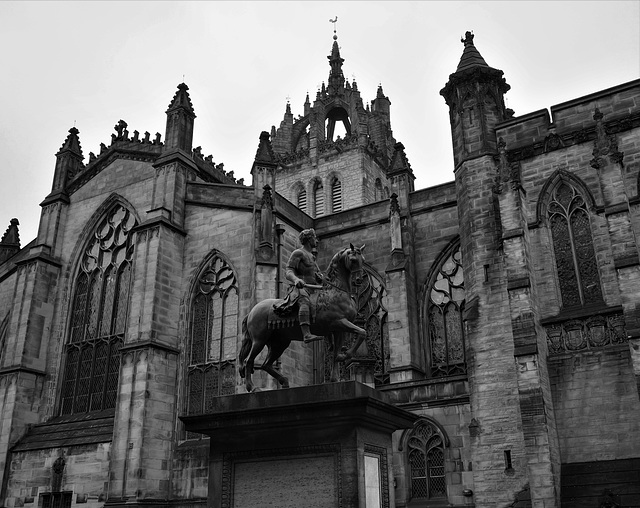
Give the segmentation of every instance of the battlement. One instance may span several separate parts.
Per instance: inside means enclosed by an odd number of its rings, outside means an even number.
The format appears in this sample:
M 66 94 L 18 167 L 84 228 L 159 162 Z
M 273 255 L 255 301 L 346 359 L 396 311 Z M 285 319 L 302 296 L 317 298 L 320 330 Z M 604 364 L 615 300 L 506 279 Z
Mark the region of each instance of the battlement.
M 640 114 L 640 79 L 553 106 L 548 110 L 544 109 L 504 121 L 496 126 L 496 137 L 503 139 L 509 151 L 538 143 L 543 144 L 550 134 L 561 137 L 570 136 L 578 141 L 589 139 L 587 130 L 593 129 L 595 124 L 593 117 L 596 108 L 602 113 L 606 124 L 618 122 L 629 117 L 634 117 Z M 621 130 L 622 126 L 614 130 Z
M 244 178 L 236 180 L 234 175 L 234 171 L 224 171 L 224 163 L 214 163 L 212 155 L 204 156 L 202 154 L 202 149 L 199 145 L 192 150 L 192 157 L 198 167 L 207 174 L 213 176 L 214 181 L 227 184 L 231 184 L 244 185 Z

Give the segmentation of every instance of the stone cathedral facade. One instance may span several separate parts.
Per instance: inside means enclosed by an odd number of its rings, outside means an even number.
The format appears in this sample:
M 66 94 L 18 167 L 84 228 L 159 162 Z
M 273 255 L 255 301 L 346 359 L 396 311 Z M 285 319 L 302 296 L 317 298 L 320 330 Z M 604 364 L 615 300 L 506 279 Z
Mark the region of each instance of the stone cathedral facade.
M 295 119 L 288 103 L 280 125 L 260 134 L 249 186 L 192 144 L 196 115 L 185 84 L 180 84 L 168 108 L 165 135 L 139 134 L 120 119 L 109 142 L 85 159 L 76 128 L 70 130 L 56 157 L 51 194 L 44 196 L 37 238 L 21 246 L 17 220 L 11 219 L 0 245 L 0 504 L 7 507 L 205 506 L 208 498 L 208 439 L 185 431 L 178 416 L 206 413 L 214 397 L 245 393 L 237 365 L 241 321 L 256 301 L 285 294 L 284 265 L 302 229 L 314 227 L 319 237 L 318 262 L 323 269 L 335 251 L 351 243 L 366 244 L 365 282 L 352 290 L 367 337 L 356 357 L 341 373 L 345 380 L 358 375 L 398 406 L 420 416 L 412 429 L 395 433 L 388 485 L 396 507 L 640 507 L 640 79 L 519 117 L 504 106 L 509 87 L 501 71 L 488 65 L 467 32 L 461 59 L 440 93 L 449 109 L 453 145 L 452 182 L 416 191 L 413 170 L 391 128 L 390 101 L 381 88 L 366 107 L 355 82 L 344 79 L 342 58 L 334 36 L 328 81 Z M 324 383 L 331 352 L 324 343 L 294 343 L 277 365 L 295 387 Z M 259 371 L 255 377 L 263 390 L 281 389 Z

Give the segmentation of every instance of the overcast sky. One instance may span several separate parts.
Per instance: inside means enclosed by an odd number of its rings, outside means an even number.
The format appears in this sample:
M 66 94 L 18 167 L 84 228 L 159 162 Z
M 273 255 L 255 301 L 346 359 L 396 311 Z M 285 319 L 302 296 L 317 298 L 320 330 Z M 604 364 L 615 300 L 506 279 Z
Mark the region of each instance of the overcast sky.
M 131 131 L 165 134 L 165 113 L 179 83 L 186 81 L 196 114 L 193 144 L 248 184 L 260 132 L 279 125 L 289 99 L 294 116 L 301 114 L 307 92 L 313 102 L 317 89 L 328 78 L 333 26 L 328 20 L 338 17 L 337 32 L 346 79 L 356 80 L 365 104 L 374 99 L 379 83 L 391 101 L 391 124 L 395 138 L 402 143 L 416 176 L 416 189 L 454 180 L 448 109 L 439 93 L 458 64 L 463 48 L 460 39 L 467 30 L 475 32 L 474 44 L 490 66 L 502 70 L 511 90 L 506 94 L 507 104 L 518 116 L 640 78 L 640 1 L 606 1 L 388 2 L 383 1 L 319 2 L 171 2 L 76 2 L 0 2 L 0 94 L 2 98 L 0 188 L 0 236 L 14 216 L 19 219 L 23 247 L 36 236 L 41 202 L 51 189 L 56 154 L 72 126 L 77 126 L 86 164 L 90 152 L 99 153 L 100 142 L 109 145 L 114 125 L 123 118 Z

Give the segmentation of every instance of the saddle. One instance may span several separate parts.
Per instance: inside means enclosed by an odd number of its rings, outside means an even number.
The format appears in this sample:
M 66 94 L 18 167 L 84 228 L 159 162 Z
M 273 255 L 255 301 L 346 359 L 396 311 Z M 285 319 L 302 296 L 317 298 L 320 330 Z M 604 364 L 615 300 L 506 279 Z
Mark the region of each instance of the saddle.
M 295 287 L 291 286 L 289 292 L 285 298 L 273 304 L 269 311 L 267 319 L 267 325 L 269 329 L 278 329 L 299 326 L 298 313 L 299 308 L 297 291 L 294 291 Z M 311 323 L 315 322 L 316 309 L 318 297 L 318 292 L 310 292 L 310 299 Z

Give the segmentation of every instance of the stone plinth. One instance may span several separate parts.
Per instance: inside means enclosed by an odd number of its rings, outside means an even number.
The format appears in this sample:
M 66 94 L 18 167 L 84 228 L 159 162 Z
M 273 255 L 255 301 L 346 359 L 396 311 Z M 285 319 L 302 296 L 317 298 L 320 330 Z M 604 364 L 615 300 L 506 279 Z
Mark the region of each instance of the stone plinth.
M 259 508 L 266 507 L 289 508 L 394 508 L 394 501 L 391 468 L 391 435 L 395 430 L 411 427 L 417 416 L 385 402 L 381 393 L 361 383 L 352 381 L 220 397 L 212 401 L 213 411 L 208 414 L 181 417 L 188 431 L 201 433 L 210 437 L 209 481 L 209 508 Z

